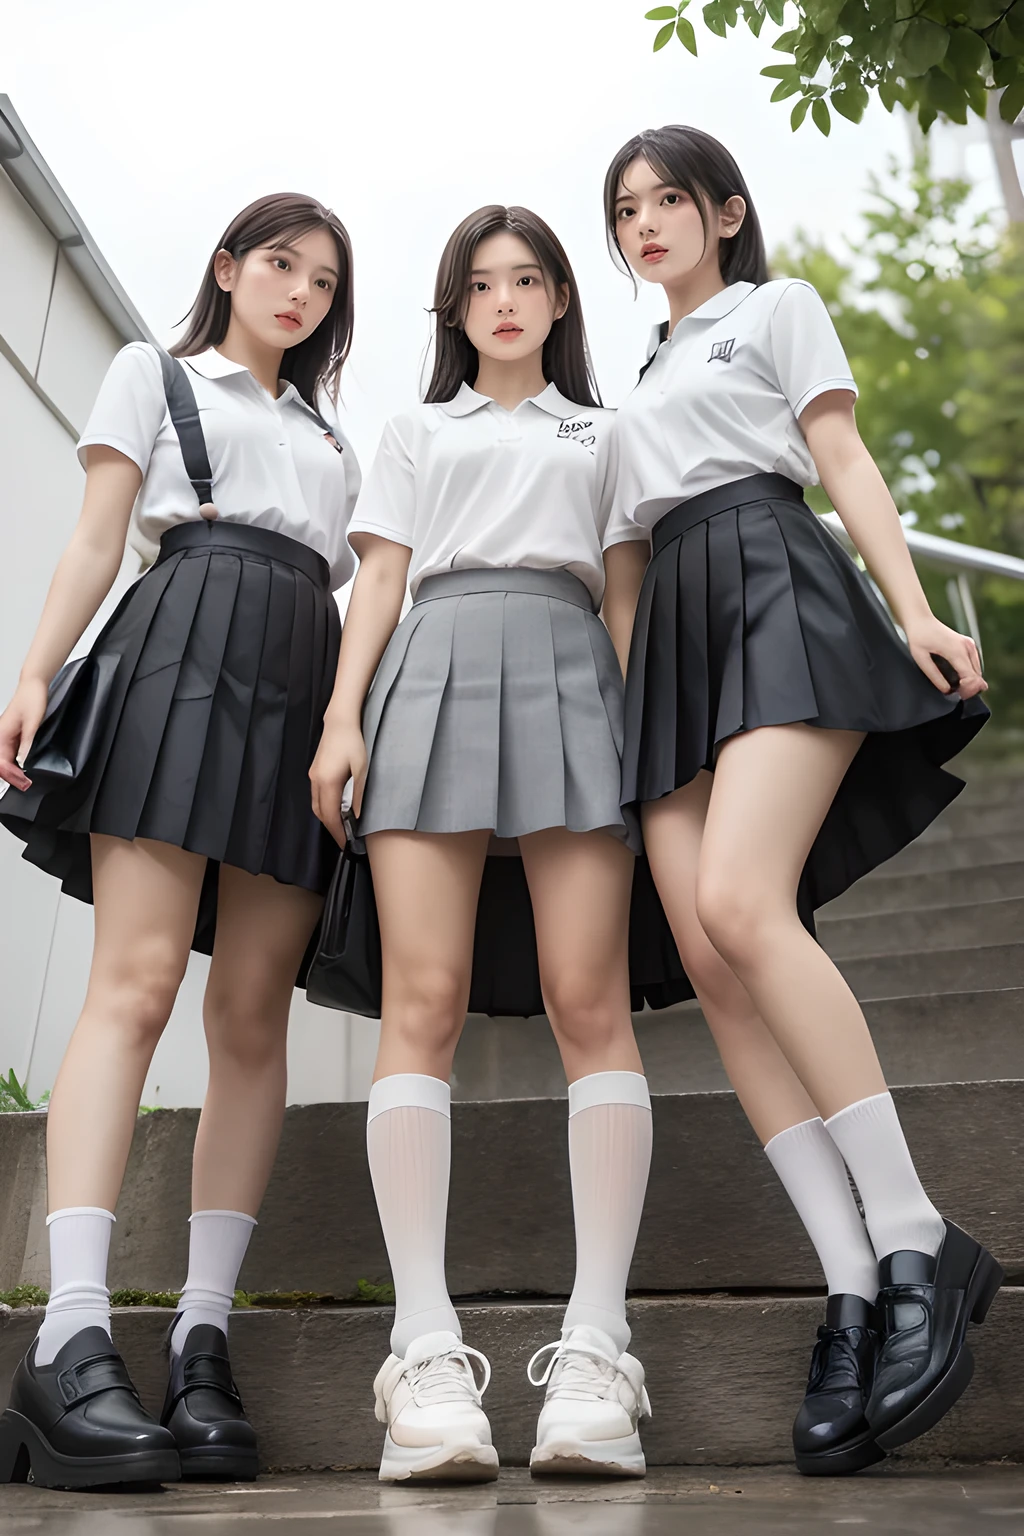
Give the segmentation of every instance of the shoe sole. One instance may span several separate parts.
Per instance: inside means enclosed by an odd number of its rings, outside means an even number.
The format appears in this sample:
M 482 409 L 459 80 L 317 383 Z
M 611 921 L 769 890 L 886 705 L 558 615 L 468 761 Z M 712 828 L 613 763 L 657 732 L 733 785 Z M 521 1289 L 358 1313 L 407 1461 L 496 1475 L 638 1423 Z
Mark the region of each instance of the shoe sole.
M 632 1478 L 643 1478 L 646 1474 L 646 1463 L 638 1433 L 619 1440 L 607 1442 L 563 1441 L 532 1449 L 530 1461 L 531 1476 L 570 1476 Z
M 408 1448 L 396 1445 L 388 1433 L 379 1472 L 379 1480 L 387 1482 L 488 1482 L 497 1480 L 499 1473 L 499 1460 L 496 1448 L 477 1442 L 465 1445 Z
M 924 1399 L 904 1417 L 875 1436 L 876 1443 L 886 1451 L 898 1448 L 921 1436 L 936 1425 L 965 1392 L 972 1379 L 974 1371 L 974 1356 L 966 1340 L 968 1322 L 982 1324 L 1003 1281 L 1005 1272 L 989 1253 L 983 1251 L 969 1285 L 965 1310 L 967 1314 L 959 1347 L 946 1368 Z
M 259 1454 L 253 1450 L 237 1451 L 221 1448 L 196 1448 L 179 1453 L 182 1480 L 205 1480 L 252 1482 L 258 1478 L 260 1471 Z
M 31 1482 L 40 1487 L 73 1490 L 108 1486 L 171 1483 L 181 1480 L 179 1455 L 175 1450 L 138 1452 L 106 1457 L 70 1457 L 55 1451 L 35 1425 L 23 1415 L 8 1408 L 0 1417 L 0 1484 Z
M 824 1453 L 795 1453 L 795 1462 L 798 1472 L 805 1476 L 848 1476 L 885 1460 L 885 1452 L 878 1444 L 874 1437 L 862 1438 Z

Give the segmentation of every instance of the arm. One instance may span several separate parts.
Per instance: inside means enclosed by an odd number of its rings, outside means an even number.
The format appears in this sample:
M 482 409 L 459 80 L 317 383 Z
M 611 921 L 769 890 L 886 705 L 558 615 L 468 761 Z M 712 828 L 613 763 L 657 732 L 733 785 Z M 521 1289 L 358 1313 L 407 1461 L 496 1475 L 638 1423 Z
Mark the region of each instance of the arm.
M 649 542 L 644 539 L 631 539 L 611 546 L 603 552 L 606 583 L 602 616 L 612 640 L 624 676 L 626 672 L 636 607 L 641 586 L 650 556 Z
M 31 782 L 18 766 L 18 758 L 24 759 L 46 710 L 48 686 L 107 596 L 121 564 L 129 520 L 143 478 L 141 470 L 129 457 L 110 447 L 93 446 L 87 449 L 87 480 L 82 510 L 76 528 L 54 574 L 37 630 L 25 661 L 14 697 L 0 719 L 0 778 L 18 789 L 27 789 Z
M 310 771 L 313 810 L 341 847 L 346 839 L 341 818 L 342 794 L 349 777 L 354 779 L 353 812 L 359 815 L 366 769 L 366 753 L 360 725 L 364 701 L 382 656 L 398 622 L 401 611 L 411 553 L 410 547 L 375 535 L 360 533 L 352 535 L 352 542 L 360 561 L 343 632 L 334 689 L 325 715 L 323 735 Z
M 814 399 L 802 412 L 798 419 L 823 485 L 850 536 L 903 629 L 915 662 L 941 693 L 952 689 L 931 659 L 935 653 L 952 664 L 959 678 L 959 693 L 965 700 L 986 689 L 974 640 L 959 634 L 933 616 L 915 569 L 895 504 L 875 463 L 862 442 L 855 422 L 852 395 L 847 391 L 830 390 Z

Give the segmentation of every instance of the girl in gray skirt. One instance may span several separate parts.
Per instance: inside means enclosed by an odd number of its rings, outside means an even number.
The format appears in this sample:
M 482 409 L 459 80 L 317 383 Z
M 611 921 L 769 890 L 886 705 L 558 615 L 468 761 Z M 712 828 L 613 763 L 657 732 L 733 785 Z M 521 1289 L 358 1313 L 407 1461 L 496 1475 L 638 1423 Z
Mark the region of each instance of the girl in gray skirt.
M 435 289 L 436 359 L 424 405 L 389 421 L 349 533 L 360 562 L 323 738 L 311 771 L 314 810 L 342 844 L 342 788 L 354 778 L 353 808 L 370 860 L 381 929 L 383 993 L 380 1047 L 368 1107 L 368 1158 L 397 1294 L 391 1354 L 375 1380 L 377 1418 L 387 1425 L 381 1479 L 494 1479 L 499 1463 L 481 1401 L 491 1370 L 484 1356 L 464 1344 L 445 1281 L 444 1253 L 450 1158 L 450 1069 L 469 1000 L 478 901 L 491 839 L 516 839 L 535 916 L 541 988 L 569 1081 L 569 1147 L 577 1242 L 577 1277 L 560 1338 L 533 1357 L 530 1380 L 547 1388 L 531 1462 L 534 1471 L 642 1476 L 645 1466 L 636 1424 L 648 1407 L 642 1366 L 626 1351 L 625 1287 L 647 1183 L 651 1144 L 650 1099 L 631 1025 L 626 936 L 638 827 L 619 807 L 624 667 L 635 599 L 649 550 L 645 531 L 610 516 L 615 458 L 612 415 L 596 402 L 576 284 L 563 249 L 548 226 L 526 209 L 488 206 L 467 217 L 445 246 Z M 407 582 L 414 606 L 398 625 Z

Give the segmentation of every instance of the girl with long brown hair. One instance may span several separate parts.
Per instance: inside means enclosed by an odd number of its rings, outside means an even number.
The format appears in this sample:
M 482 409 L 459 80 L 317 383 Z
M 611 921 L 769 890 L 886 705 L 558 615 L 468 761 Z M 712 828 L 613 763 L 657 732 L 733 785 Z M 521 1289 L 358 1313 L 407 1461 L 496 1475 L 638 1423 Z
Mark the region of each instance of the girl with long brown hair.
M 651 1143 L 650 1100 L 631 1025 L 626 935 L 638 824 L 619 808 L 622 678 L 632 610 L 621 603 L 647 559 L 647 534 L 610 514 L 616 472 L 612 414 L 599 407 L 591 376 L 577 288 L 564 251 L 548 226 L 526 209 L 489 206 L 463 220 L 444 249 L 435 289 L 436 357 L 424 404 L 389 421 L 350 530 L 360 560 L 332 699 L 311 777 L 316 811 L 342 844 L 341 793 L 352 776 L 358 835 L 368 850 L 380 923 L 383 966 L 382 1033 L 368 1109 L 368 1157 L 397 1294 L 391 1353 L 375 1381 L 377 1416 L 387 1426 L 381 1478 L 495 1478 L 498 1460 L 481 1400 L 490 1366 L 462 1335 L 445 1283 L 444 1254 L 450 1156 L 450 1070 L 469 1001 L 493 1014 L 547 1011 L 569 1080 L 569 1148 L 577 1242 L 577 1276 L 559 1340 L 538 1350 L 531 1379 L 547 1388 L 531 1462 L 534 1471 L 637 1476 L 645 1469 L 636 1423 L 647 1407 L 643 1368 L 626 1350 L 625 1287 L 647 1181 Z M 414 606 L 398 624 L 407 582 Z M 500 886 L 502 900 L 488 899 L 489 880 Z
M 341 624 L 332 594 L 352 573 L 346 530 L 360 475 L 332 411 L 352 332 L 352 255 L 347 233 L 335 215 L 311 197 L 282 193 L 257 200 L 232 220 L 212 255 L 182 339 L 169 353 L 135 342 L 115 356 L 79 445 L 87 481 L 81 518 L 57 571 L 15 695 L 0 720 L 0 822 L 26 842 L 25 856 L 95 908 L 95 942 L 87 997 L 54 1088 L 47 1122 L 51 1295 L 39 1334 L 19 1368 L 0 1428 L 0 1479 L 71 1488 L 203 1476 L 252 1478 L 258 1470 L 257 1446 L 233 1382 L 225 1336 L 236 1280 L 277 1149 L 286 1096 L 286 1030 L 292 991 L 316 925 L 333 864 L 333 844 L 310 810 L 307 779 L 334 673 Z M 203 1008 L 211 1074 L 194 1150 L 189 1274 L 169 1340 L 169 1385 L 160 1424 L 144 1412 L 111 1337 L 106 1254 L 143 1085 L 192 949 L 213 955 Z M 86 657 L 59 670 L 112 587 L 127 539 L 150 565 L 121 601 Z

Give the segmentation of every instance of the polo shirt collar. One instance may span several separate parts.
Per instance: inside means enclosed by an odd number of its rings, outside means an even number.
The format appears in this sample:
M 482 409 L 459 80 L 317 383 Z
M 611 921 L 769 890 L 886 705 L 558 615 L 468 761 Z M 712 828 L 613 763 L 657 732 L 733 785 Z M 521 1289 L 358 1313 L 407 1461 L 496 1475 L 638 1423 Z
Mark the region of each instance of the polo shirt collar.
M 248 369 L 243 365 L 227 358 L 212 347 L 204 352 L 181 360 L 202 377 L 211 380 L 218 380 L 243 374 L 253 377 Z M 301 398 L 290 381 L 278 380 L 282 390 L 275 403 L 280 403 L 284 400 L 294 398 L 301 402 Z
M 727 286 L 678 322 L 673 336 L 686 324 L 695 321 L 717 320 L 732 312 L 757 286 L 750 281 L 739 281 Z M 664 321 L 653 328 L 649 341 L 648 358 L 652 357 L 664 341 L 668 340 L 668 322 Z
M 478 392 L 463 381 L 456 396 L 445 402 L 439 402 L 442 409 L 450 416 L 458 418 L 468 415 L 481 408 L 495 404 L 493 398 Z M 553 383 L 549 383 L 536 397 L 529 397 L 529 402 L 559 419 L 566 419 L 577 414 L 579 407 L 570 402 L 561 394 Z

